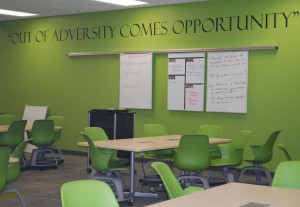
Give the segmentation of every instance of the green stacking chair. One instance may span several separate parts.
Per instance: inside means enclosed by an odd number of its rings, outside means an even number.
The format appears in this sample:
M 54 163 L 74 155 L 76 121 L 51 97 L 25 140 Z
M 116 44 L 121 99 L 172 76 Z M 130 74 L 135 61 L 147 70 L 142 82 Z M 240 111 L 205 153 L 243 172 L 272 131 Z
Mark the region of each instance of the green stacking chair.
M 13 121 L 10 125 L 7 131 L 7 132 L 0 133 L 0 146 L 3 147 L 10 147 L 12 150 L 16 148 L 20 142 L 21 143 L 24 139 L 24 134 L 27 121 L 25 120 L 19 120 L 17 121 Z
M 13 115 L 4 114 L 0 115 L 0 125 L 9 125 L 14 121 L 16 121 L 16 117 Z
M 26 206 L 24 201 L 20 193 L 15 189 L 6 187 L 7 181 L 7 177 L 9 161 L 10 152 L 10 148 L 6 147 L 0 147 L 0 195 L 2 195 L 6 193 L 15 193 L 20 202 L 22 207 L 24 207 Z
M 7 183 L 10 183 L 15 181 L 19 178 L 20 174 L 20 170 L 25 168 L 26 166 L 26 160 L 24 160 L 24 155 L 23 157 L 24 151 L 29 141 L 31 141 L 30 139 L 22 141 L 19 145 L 18 145 L 14 151 L 10 156 L 10 157 L 17 158 L 19 162 L 9 163 L 7 175 Z
M 47 116 L 47 120 L 52 120 L 54 122 L 54 126 L 57 127 L 62 127 L 59 129 L 54 129 L 54 134 L 55 142 L 58 142 L 61 138 L 61 136 L 63 128 L 63 124 L 64 118 L 61 116 L 49 116 L 48 118 Z M 58 161 L 59 164 L 64 162 L 63 156 L 62 152 L 60 148 L 54 144 L 48 147 L 50 148 L 55 152 L 57 151 L 59 155 L 57 156 L 56 157 Z
M 28 133 L 28 138 L 33 139 L 28 143 L 35 145 L 37 148 L 32 151 L 30 161 L 29 160 L 28 166 L 33 167 L 39 167 L 41 171 L 42 170 L 46 167 L 54 167 L 56 170 L 58 167 L 58 161 L 56 157 L 56 155 L 53 151 L 49 146 L 53 145 L 55 141 L 54 132 L 54 122 L 51 120 L 36 120 L 33 124 L 32 129 L 30 133 Z M 48 155 L 50 154 L 53 156 L 45 156 Z
M 93 169 L 90 175 L 90 179 L 93 179 L 102 180 L 112 184 L 115 190 L 117 197 L 118 201 L 126 201 L 130 199 L 130 196 L 126 197 L 124 194 L 125 186 L 123 178 L 121 171 L 127 171 L 129 170 L 127 166 L 123 165 L 116 161 L 112 160 L 111 161 L 111 157 L 114 152 L 113 150 L 105 149 L 101 149 L 97 148 L 90 137 L 86 134 L 82 132 L 83 138 L 88 142 L 89 146 L 90 156 L 91 162 Z
M 241 182 L 241 179 L 245 173 L 245 172 L 250 171 L 254 172 L 256 175 L 256 179 L 255 183 L 258 184 L 263 184 L 262 180 L 261 179 L 261 173 L 265 174 L 267 178 L 268 185 L 272 185 L 272 177 L 270 171 L 266 168 L 262 167 L 261 165 L 266 163 L 270 161 L 272 159 L 273 153 L 273 147 L 275 143 L 275 142 L 279 135 L 281 131 L 274 131 L 269 137 L 265 143 L 266 144 L 260 145 L 251 145 L 251 147 L 254 157 L 253 159 L 248 159 L 244 160 L 244 161 L 252 163 L 252 166 L 248 166 L 243 168 L 240 174 L 239 179 Z
M 118 201 L 117 201 L 113 192 L 109 185 L 104 182 L 96 180 L 80 180 L 76 181 L 72 181 L 65 183 L 61 186 L 61 197 L 62 207 L 85 207 L 83 206 L 90 207 L 119 207 Z
M 160 176 L 162 180 L 168 195 L 168 198 L 171 199 L 175 198 L 189 194 L 199 191 L 204 190 L 203 188 L 192 186 L 188 186 L 187 188 L 183 189 L 182 187 L 169 167 L 166 163 L 160 162 L 153 162 L 151 165 L 157 172 Z
M 208 137 L 221 138 L 222 138 L 222 127 L 218 125 L 202 125 L 198 128 L 197 133 L 197 134 L 202 135 L 207 135 Z M 210 144 L 211 155 L 211 159 L 220 159 L 222 156 L 219 148 L 217 144 Z
M 243 155 L 244 149 L 253 131 L 249 130 L 239 130 L 234 136 L 231 143 L 223 144 L 219 144 L 219 148 L 221 152 L 222 158 L 218 159 L 215 159 L 211 160 L 211 162 L 210 167 L 211 167 L 213 171 L 217 170 L 221 171 L 223 175 L 227 177 L 227 182 L 234 182 L 238 180 L 238 178 L 236 168 L 238 166 L 243 163 Z
M 300 161 L 284 161 L 277 166 L 274 177 L 272 185 L 274 187 L 281 187 L 295 189 L 300 189 Z
M 287 160 L 290 161 L 294 160 L 292 156 L 286 146 L 282 144 L 278 144 L 280 145 L 278 146 L 280 150 L 282 150 L 283 151 L 285 155 Z
M 97 141 L 108 140 L 107 134 L 106 133 L 102 128 L 98 127 L 85 127 L 84 129 L 84 133 L 88 135 L 91 139 L 93 141 Z M 129 163 L 129 160 L 125 158 L 119 158 L 117 155 L 118 151 L 116 150 L 111 150 L 113 153 L 110 159 L 111 160 L 119 163 L 120 164 L 124 165 Z M 90 161 L 89 150 L 88 151 L 88 166 Z M 89 170 L 89 165 L 88 168 Z
M 144 153 L 141 154 L 142 158 L 142 163 L 141 161 L 142 166 L 142 170 L 143 169 L 141 173 L 140 181 L 150 179 L 157 176 L 150 175 L 146 175 L 147 170 L 150 168 L 152 162 L 155 161 L 171 161 L 173 156 L 173 150 L 167 149 L 163 150 L 158 150 L 148 151 Z M 144 137 L 160 136 L 164 136 L 167 135 L 167 132 L 165 128 L 162 124 L 145 124 L 144 127 Z M 144 162 L 144 156 L 151 158 L 153 160 L 148 161 L 145 165 Z
M 202 182 L 205 189 L 209 188 L 209 184 L 207 178 L 201 175 L 201 171 L 207 169 L 210 165 L 211 159 L 211 155 L 209 145 L 209 140 L 208 136 L 204 135 L 183 135 L 181 139 L 177 150 L 174 156 L 174 167 L 180 169 L 182 173 L 178 178 L 179 181 L 183 181 L 183 184 L 186 180 L 189 181 L 199 180 Z

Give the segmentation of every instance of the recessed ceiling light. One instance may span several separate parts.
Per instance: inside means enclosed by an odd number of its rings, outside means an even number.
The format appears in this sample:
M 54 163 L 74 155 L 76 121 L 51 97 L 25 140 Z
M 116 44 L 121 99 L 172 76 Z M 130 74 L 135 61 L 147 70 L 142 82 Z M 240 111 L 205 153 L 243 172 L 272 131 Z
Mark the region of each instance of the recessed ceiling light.
M 148 4 L 148 3 L 140 1 L 130 0 L 94 0 L 97 1 L 107 3 L 119 5 L 124 6 L 132 6 L 139 5 Z
M 28 13 L 15 11 L 7 10 L 0 9 L 0 14 L 14 16 L 26 17 L 27 16 L 34 16 L 38 14 L 36 14 Z

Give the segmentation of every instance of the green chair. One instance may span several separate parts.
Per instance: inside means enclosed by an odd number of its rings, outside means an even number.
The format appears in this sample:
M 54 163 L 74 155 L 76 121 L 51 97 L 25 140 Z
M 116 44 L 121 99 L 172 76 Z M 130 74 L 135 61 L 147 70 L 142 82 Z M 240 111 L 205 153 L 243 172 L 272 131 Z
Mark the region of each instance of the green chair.
M 26 206 L 24 201 L 20 193 L 15 189 L 6 187 L 7 181 L 7 177 L 9 160 L 10 152 L 10 148 L 6 147 L 0 147 L 0 194 L 2 195 L 6 193 L 16 193 L 17 197 L 18 198 L 20 202 L 22 207 L 24 207 Z
M 279 187 L 295 189 L 300 189 L 300 161 L 284 161 L 279 164 L 276 169 L 272 185 L 274 187 Z
M 279 144 L 279 146 L 278 146 L 280 150 L 282 150 L 283 151 L 285 155 L 287 160 L 290 161 L 294 160 L 292 156 L 286 147 L 287 146 L 282 145 L 284 144 Z
M 61 197 L 62 207 L 85 207 L 83 206 L 92 207 L 119 207 L 118 201 L 116 199 L 114 194 L 109 185 L 104 182 L 96 180 L 80 180 L 76 181 L 72 181 L 65 183 L 61 186 Z
M 7 132 L 0 133 L 0 146 L 3 147 L 10 147 L 12 150 L 16 148 L 20 142 L 21 143 L 24 139 L 24 134 L 27 121 L 25 120 L 19 120 L 17 121 L 13 121 L 10 125 L 7 131 Z
M 7 175 L 7 183 L 10 183 L 15 181 L 19 178 L 21 169 L 24 169 L 26 166 L 26 160 L 24 160 L 24 155 L 23 157 L 24 151 L 29 141 L 32 141 L 28 139 L 23 141 L 18 145 L 14 151 L 10 156 L 10 157 L 17 158 L 19 162 L 9 163 Z
M 211 162 L 210 167 L 211 167 L 213 171 L 217 170 L 221 171 L 223 175 L 227 178 L 227 182 L 234 182 L 238 180 L 238 178 L 236 168 L 238 166 L 243 163 L 243 155 L 244 149 L 253 131 L 249 130 L 239 130 L 232 138 L 232 142 L 230 143 L 224 144 L 220 144 L 219 147 L 222 157 L 221 159 L 217 159 L 211 160 Z
M 262 180 L 261 179 L 261 173 L 265 174 L 267 178 L 267 183 L 268 185 L 272 185 L 272 177 L 270 171 L 266 168 L 262 167 L 261 165 L 266 163 L 270 161 L 272 159 L 273 153 L 273 147 L 275 143 L 275 142 L 279 135 L 281 131 L 274 131 L 270 136 L 265 143 L 265 144 L 260 146 L 256 145 L 251 145 L 251 148 L 254 155 L 254 158 L 250 160 L 250 159 L 243 160 L 252 163 L 252 166 L 248 166 L 243 168 L 240 174 L 239 179 L 241 182 L 241 179 L 245 173 L 245 172 L 249 171 L 253 171 L 256 175 L 256 181 L 253 183 L 259 184 L 263 184 Z
M 198 128 L 197 133 L 197 134 L 202 135 L 207 135 L 208 137 L 221 138 L 222 136 L 222 127 L 218 125 L 202 125 Z M 211 159 L 220 159 L 222 156 L 219 148 L 217 144 L 210 144 L 211 155 Z
M 181 170 L 181 176 L 178 177 L 178 180 L 183 182 L 184 184 L 187 179 L 190 183 L 199 180 L 202 182 L 205 189 L 209 188 L 209 184 L 207 178 L 201 175 L 200 172 L 206 169 L 210 166 L 211 159 L 211 155 L 209 147 L 209 140 L 208 136 L 204 135 L 183 135 L 180 140 L 178 148 L 174 156 L 174 167 L 175 167 Z
M 57 127 L 62 127 L 59 129 L 54 129 L 54 132 L 55 142 L 58 142 L 61 138 L 62 131 L 63 127 L 63 123 L 64 119 L 62 116 L 50 116 L 46 118 L 48 119 L 46 120 L 52 120 L 54 122 L 54 126 Z M 58 146 L 54 145 L 52 145 L 48 147 L 50 148 L 55 152 L 57 151 L 59 155 L 56 157 L 58 161 L 59 164 L 64 162 L 63 155 L 61 150 Z
M 199 191 L 203 190 L 203 188 L 192 186 L 186 187 L 188 188 L 183 189 L 173 173 L 167 164 L 162 162 L 153 162 L 151 165 L 157 172 L 160 175 L 161 179 L 162 180 L 168 195 L 168 198 L 171 199 L 175 198 L 189 194 Z
M 97 141 L 108 140 L 107 134 L 106 133 L 102 128 L 98 127 L 85 127 L 84 129 L 84 133 L 88 135 L 91 139 L 93 141 Z M 120 164 L 124 165 L 129 163 L 129 160 L 124 158 L 119 158 L 117 155 L 118 151 L 116 150 L 111 150 L 113 153 L 110 160 L 118 162 Z M 90 160 L 89 149 L 88 151 L 87 162 L 88 164 L 87 169 L 89 173 L 90 171 L 90 165 L 89 167 Z
M 128 197 L 124 196 L 124 191 L 125 187 L 123 178 L 121 172 L 122 171 L 128 171 L 128 169 L 125 165 L 121 165 L 119 162 L 111 160 L 111 157 L 114 152 L 113 150 L 105 149 L 98 149 L 95 145 L 90 137 L 86 134 L 82 132 L 83 138 L 88 142 L 89 146 L 90 156 L 91 162 L 93 169 L 90 175 L 90 179 L 96 179 L 103 180 L 109 183 L 112 183 L 116 193 L 118 202 L 119 201 L 123 201 L 130 200 L 130 196 Z
M 16 121 L 16 117 L 13 115 L 4 114 L 0 115 L 0 125 L 9 125 L 14 121 Z
M 163 150 L 160 150 L 148 151 L 144 153 L 141 153 L 142 160 L 141 165 L 142 163 L 142 170 L 141 174 L 140 181 L 143 181 L 157 177 L 155 174 L 155 176 L 151 175 L 146 175 L 147 170 L 149 169 L 153 160 L 158 161 L 169 161 L 171 162 L 173 155 L 173 150 L 167 149 Z M 144 127 L 144 137 L 163 136 L 167 135 L 167 132 L 165 128 L 162 124 L 145 124 Z M 145 164 L 144 165 L 144 160 L 145 156 L 152 159 Z
M 28 133 L 28 138 L 32 139 L 29 143 L 36 146 L 37 148 L 32 150 L 30 161 L 27 166 L 34 167 L 39 167 L 42 171 L 45 167 L 49 167 L 53 166 L 56 170 L 58 167 L 58 161 L 56 157 L 56 155 L 53 151 L 49 146 L 53 145 L 55 141 L 54 132 L 54 122 L 51 120 L 36 120 L 33 124 L 31 132 Z M 53 155 L 47 157 L 48 153 L 49 154 Z

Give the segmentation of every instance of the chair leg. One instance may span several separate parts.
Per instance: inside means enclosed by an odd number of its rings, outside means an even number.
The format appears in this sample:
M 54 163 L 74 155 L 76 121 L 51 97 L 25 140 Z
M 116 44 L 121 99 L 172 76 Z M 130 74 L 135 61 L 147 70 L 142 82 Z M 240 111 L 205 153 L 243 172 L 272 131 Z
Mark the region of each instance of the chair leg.
M 261 172 L 264 172 L 266 176 L 268 185 L 272 186 L 272 177 L 270 171 L 268 169 L 261 167 L 256 167 L 256 166 L 254 167 L 250 166 L 252 167 L 247 167 L 243 168 L 243 169 L 240 174 L 239 179 L 239 183 L 241 180 L 241 179 L 245 173 L 247 171 L 251 171 L 255 172 L 256 178 L 256 179 L 255 183 L 258 184 L 263 184 L 261 180 Z
M 91 174 L 91 175 L 93 174 L 92 178 L 90 175 L 90 179 L 97 180 L 103 180 L 109 183 L 111 183 L 112 181 L 114 188 L 115 186 L 115 191 L 117 198 L 118 201 L 125 201 L 131 199 L 131 198 L 130 194 L 129 196 L 125 198 L 124 193 L 124 181 L 122 175 L 120 178 L 120 174 L 115 173 L 118 171 L 113 172 L 109 177 L 105 176 L 96 176 L 94 175 L 98 172 L 94 170 L 93 170 Z
M 177 178 L 178 182 L 180 182 L 184 179 L 195 180 L 199 180 L 203 183 L 204 189 L 208 189 L 210 188 L 207 178 L 202 177 L 198 176 L 190 175 L 185 175 L 181 176 Z
M 11 188 L 7 188 L 3 191 L 1 192 L 4 193 L 10 193 L 11 192 L 16 193 L 17 197 L 20 202 L 22 207 L 26 207 L 25 202 L 22 197 L 20 193 L 15 189 Z

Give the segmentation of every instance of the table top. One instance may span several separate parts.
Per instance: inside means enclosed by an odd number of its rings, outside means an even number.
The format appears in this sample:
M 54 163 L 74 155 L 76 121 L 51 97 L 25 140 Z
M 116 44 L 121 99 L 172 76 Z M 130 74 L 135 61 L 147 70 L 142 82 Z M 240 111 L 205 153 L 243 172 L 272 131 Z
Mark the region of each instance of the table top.
M 0 132 L 6 132 L 8 130 L 9 126 L 10 125 L 0 125 Z M 25 129 L 25 131 L 31 131 L 32 127 L 32 124 L 27 123 Z M 63 128 L 60 126 L 54 126 L 55 131 L 56 130 L 61 129 Z
M 139 138 L 117 139 L 113 140 L 97 141 L 94 142 L 96 146 L 96 147 L 110 149 L 122 150 L 124 151 L 143 152 L 153 150 L 168 149 L 177 148 L 179 144 L 180 139 L 182 135 L 168 135 L 166 136 L 144 137 Z M 231 139 L 225 138 L 209 138 L 209 142 L 212 144 L 218 144 L 231 142 Z M 88 143 L 86 142 L 78 142 L 78 146 L 83 147 L 88 147 Z
M 18 158 L 14 157 L 9 157 L 9 163 L 16 163 L 20 160 Z
M 291 207 L 298 207 L 300 204 L 300 190 L 266 186 L 248 184 L 236 183 L 231 183 L 215 187 L 202 191 L 198 192 L 174 199 L 169 200 L 150 205 L 147 207 L 181 207 L 185 206 L 192 207 L 220 207 L 218 206 L 227 207 L 262 207 L 266 206 L 275 207 L 282 207 L 286 206 Z

